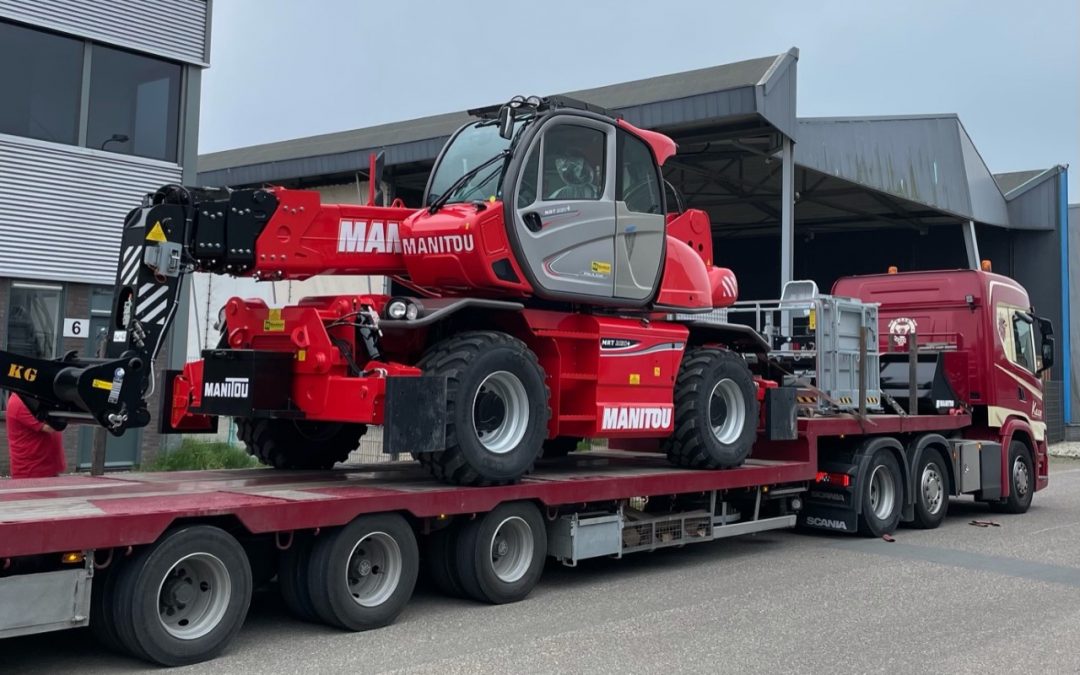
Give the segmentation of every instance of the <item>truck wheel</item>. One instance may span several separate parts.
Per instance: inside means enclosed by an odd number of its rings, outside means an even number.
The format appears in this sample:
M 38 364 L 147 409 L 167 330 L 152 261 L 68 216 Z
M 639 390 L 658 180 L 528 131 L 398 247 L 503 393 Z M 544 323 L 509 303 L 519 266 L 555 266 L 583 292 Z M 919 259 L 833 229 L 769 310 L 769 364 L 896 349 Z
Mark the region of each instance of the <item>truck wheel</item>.
M 440 452 L 422 453 L 416 457 L 437 479 L 461 485 L 497 485 L 515 482 L 531 470 L 546 436 L 549 416 L 549 396 L 544 373 L 532 351 L 521 341 L 503 333 L 479 331 L 464 333 L 441 341 L 428 351 L 419 364 L 426 374 L 446 377 L 447 388 L 446 449 Z
M 319 618 L 328 624 L 355 631 L 367 630 L 387 625 L 398 616 L 413 593 L 418 574 L 419 559 L 416 539 L 412 529 L 402 516 L 395 514 L 360 516 L 347 525 L 317 538 L 312 552 L 308 574 L 308 586 L 313 606 Z
M 455 522 L 448 526 L 431 533 L 426 538 L 425 555 L 425 566 L 429 578 L 439 591 L 450 597 L 465 597 L 457 568 L 456 557 L 457 543 L 461 528 L 459 523 Z
M 756 436 L 758 417 L 758 404 L 755 384 L 747 363 L 739 354 L 711 347 L 689 349 L 684 356 L 675 384 L 674 399 L 674 431 L 664 442 L 669 461 L 679 466 L 704 469 L 732 468 L 741 465 L 749 455 Z
M 173 530 L 118 569 L 113 618 L 120 641 L 131 654 L 164 666 L 178 666 L 204 661 L 215 657 L 226 647 L 243 625 L 250 601 L 252 586 L 250 567 L 243 548 L 236 539 L 219 528 L 210 526 L 192 526 Z
M 1035 476 L 1032 465 L 1031 455 L 1027 447 L 1022 441 L 1013 440 L 1009 447 L 1008 465 L 1010 480 L 1010 496 L 1000 501 L 990 503 L 991 509 L 999 513 L 1021 514 L 1026 512 L 1029 508 L 1033 497 Z
M 468 596 L 480 601 L 501 604 L 518 601 L 527 596 L 539 581 L 547 551 L 547 534 L 544 520 L 536 506 L 528 502 L 513 502 L 501 505 L 492 511 L 463 525 L 457 544 L 457 568 L 462 588 Z
M 922 454 L 914 475 L 915 485 L 914 526 L 925 529 L 932 529 L 939 526 L 947 514 L 949 502 L 949 480 L 942 455 L 937 450 L 927 449 Z
M 331 469 L 335 463 L 346 460 L 351 452 L 359 446 L 360 439 L 366 431 L 366 425 L 338 423 L 308 422 L 284 419 L 253 419 L 241 418 L 237 420 L 238 438 L 244 442 L 249 453 L 264 464 L 279 469 Z
M 304 621 L 317 622 L 319 618 L 313 606 L 308 587 L 308 573 L 310 557 L 313 545 L 313 537 L 309 534 L 295 533 L 292 545 L 281 554 L 279 562 L 278 577 L 282 599 L 288 610 L 296 617 Z
M 112 564 L 108 568 L 95 571 L 91 592 L 90 627 L 92 633 L 101 644 L 111 651 L 118 652 L 123 652 L 124 648 L 120 640 L 112 613 L 112 609 L 115 604 L 117 569 L 120 563 L 119 554 L 114 554 L 115 558 Z
M 896 530 L 902 513 L 903 495 L 900 467 L 894 455 L 886 449 L 879 449 L 873 454 L 860 486 L 860 496 L 862 507 L 858 522 L 859 532 L 865 535 L 879 537 L 885 534 L 890 534 Z
M 582 439 L 582 437 L 562 436 L 548 439 L 543 442 L 542 456 L 546 458 L 554 458 L 565 457 L 571 452 L 575 451 Z

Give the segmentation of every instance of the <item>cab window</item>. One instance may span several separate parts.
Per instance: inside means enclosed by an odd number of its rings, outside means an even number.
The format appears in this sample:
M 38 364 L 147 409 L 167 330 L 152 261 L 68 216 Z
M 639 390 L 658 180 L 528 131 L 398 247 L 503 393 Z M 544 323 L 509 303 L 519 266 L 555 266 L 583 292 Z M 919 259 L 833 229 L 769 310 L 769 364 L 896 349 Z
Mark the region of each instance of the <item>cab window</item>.
M 1013 337 L 1015 345 L 1015 363 L 1033 373 L 1037 368 L 1035 359 L 1034 336 L 1032 323 L 1020 312 L 1014 312 L 1012 321 L 1013 327 Z
M 536 201 L 537 194 L 539 167 L 539 145 L 534 145 L 529 154 L 524 166 L 520 187 L 517 198 L 517 206 L 519 209 L 528 207 Z
M 624 202 L 628 210 L 632 212 L 658 214 L 662 213 L 661 187 L 658 172 L 651 152 L 645 143 L 639 139 L 620 129 L 617 136 L 616 200 Z
M 606 134 L 599 129 L 567 124 L 563 124 L 551 128 L 545 132 L 543 140 L 543 162 L 542 192 L 544 201 L 581 200 L 598 200 L 603 197 L 605 180 L 604 171 Z

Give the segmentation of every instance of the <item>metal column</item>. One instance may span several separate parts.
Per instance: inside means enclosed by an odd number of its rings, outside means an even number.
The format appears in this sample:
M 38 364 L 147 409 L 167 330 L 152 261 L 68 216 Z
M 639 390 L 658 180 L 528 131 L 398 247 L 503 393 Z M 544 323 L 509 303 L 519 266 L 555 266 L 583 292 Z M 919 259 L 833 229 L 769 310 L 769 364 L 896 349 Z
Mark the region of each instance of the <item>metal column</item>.
M 966 224 L 962 225 L 966 253 L 969 269 L 979 269 L 981 260 L 979 252 L 974 221 L 969 220 Z
M 793 144 L 791 139 L 785 135 L 782 140 L 781 205 L 781 246 L 780 287 L 777 297 L 781 295 L 785 283 L 793 279 L 794 212 L 794 173 Z M 781 328 L 783 335 L 791 335 L 791 319 L 790 312 L 782 312 L 782 324 Z

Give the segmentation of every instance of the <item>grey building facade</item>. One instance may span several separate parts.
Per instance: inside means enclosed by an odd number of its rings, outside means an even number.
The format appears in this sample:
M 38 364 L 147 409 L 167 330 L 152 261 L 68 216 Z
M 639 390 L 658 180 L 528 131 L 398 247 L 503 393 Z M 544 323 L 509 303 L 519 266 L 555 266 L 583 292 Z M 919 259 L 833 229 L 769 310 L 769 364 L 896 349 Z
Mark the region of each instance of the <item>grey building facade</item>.
M 136 2 L 88 2 L 77 0 L 0 0 L 0 189 L 0 348 L 39 357 L 54 357 L 72 350 L 94 353 L 99 332 L 108 320 L 123 218 L 143 195 L 166 183 L 195 182 L 201 73 L 209 61 L 210 6 L 208 0 L 140 0 Z M 154 457 L 161 441 L 150 429 L 108 440 L 107 463 L 126 467 Z M 69 468 L 89 463 L 90 431 L 73 427 L 64 433 Z M 0 476 L 7 470 L 5 431 L 0 432 Z M 182 342 L 171 351 L 183 353 Z

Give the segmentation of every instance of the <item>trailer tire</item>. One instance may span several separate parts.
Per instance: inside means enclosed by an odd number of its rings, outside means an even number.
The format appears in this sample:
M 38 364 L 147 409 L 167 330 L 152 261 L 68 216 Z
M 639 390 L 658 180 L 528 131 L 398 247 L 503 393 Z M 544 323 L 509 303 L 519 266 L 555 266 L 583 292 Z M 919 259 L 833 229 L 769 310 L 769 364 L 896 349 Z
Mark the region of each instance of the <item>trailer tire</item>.
M 428 375 L 445 377 L 447 390 L 446 447 L 442 452 L 418 453 L 416 458 L 439 480 L 460 485 L 485 486 L 513 483 L 529 472 L 539 455 L 546 435 L 550 413 L 545 374 L 533 352 L 521 341 L 507 334 L 491 331 L 476 331 L 459 334 L 435 344 L 421 359 L 419 367 Z
M 308 571 L 309 592 L 316 614 L 327 624 L 354 631 L 368 630 L 384 626 L 396 619 L 412 595 L 418 575 L 419 559 L 416 538 L 408 522 L 396 513 L 359 516 L 346 526 L 325 533 L 316 539 Z
M 581 437 L 569 436 L 558 436 L 544 441 L 543 445 L 542 456 L 545 458 L 558 458 L 565 457 L 570 453 L 576 451 L 579 444 L 583 439 Z
M 281 554 L 278 569 L 278 580 L 282 599 L 290 613 L 299 619 L 309 622 L 318 622 L 319 618 L 314 608 L 308 586 L 308 573 L 310 557 L 314 541 L 310 534 L 295 533 L 293 544 Z
M 931 446 L 923 451 L 913 476 L 915 490 L 914 519 L 912 523 L 916 528 L 933 529 L 939 526 L 947 514 L 949 503 L 949 477 L 942 454 Z
M 425 566 L 429 579 L 442 594 L 452 597 L 465 597 L 465 593 L 462 587 L 456 561 L 457 542 L 460 534 L 461 527 L 459 523 L 455 522 L 426 536 L 425 557 Z
M 993 510 L 1000 513 L 1019 514 L 1025 513 L 1030 507 L 1033 496 L 1035 479 L 1030 452 L 1026 444 L 1019 440 L 1012 440 L 1009 447 L 1008 466 L 1010 481 L 1010 495 L 1000 501 L 990 502 L 989 506 Z
M 457 569 L 462 588 L 469 597 L 482 602 L 501 604 L 519 601 L 528 595 L 539 581 L 547 552 L 547 538 L 546 525 L 540 512 L 531 502 L 509 502 L 463 525 L 457 541 Z
M 740 354 L 714 347 L 699 347 L 688 350 L 684 356 L 676 380 L 674 394 L 674 431 L 663 443 L 670 462 L 679 466 L 701 469 L 733 468 L 742 464 L 749 455 L 756 437 L 759 407 L 756 386 L 749 368 Z
M 144 549 L 118 570 L 113 616 L 120 641 L 131 655 L 165 666 L 185 665 L 212 659 L 226 647 L 243 625 L 251 599 L 252 583 L 250 567 L 243 548 L 235 538 L 217 527 L 200 525 L 179 528 L 166 533 L 158 542 Z
M 886 448 L 879 448 L 871 457 L 859 487 L 862 506 L 858 519 L 858 530 L 862 535 L 878 537 L 893 533 L 897 528 L 902 514 L 904 493 L 900 466 L 894 454 Z
M 351 452 L 359 446 L 360 439 L 366 431 L 366 425 L 356 424 L 317 422 L 307 422 L 287 419 L 239 418 L 237 422 L 237 436 L 245 444 L 248 452 L 264 464 L 279 469 L 330 469 L 338 462 L 345 461 Z
M 116 582 L 119 560 L 114 560 L 111 566 L 104 569 L 95 571 L 91 592 L 90 629 L 97 641 L 111 651 L 123 653 L 125 649 L 117 631 L 112 609 L 115 604 Z

